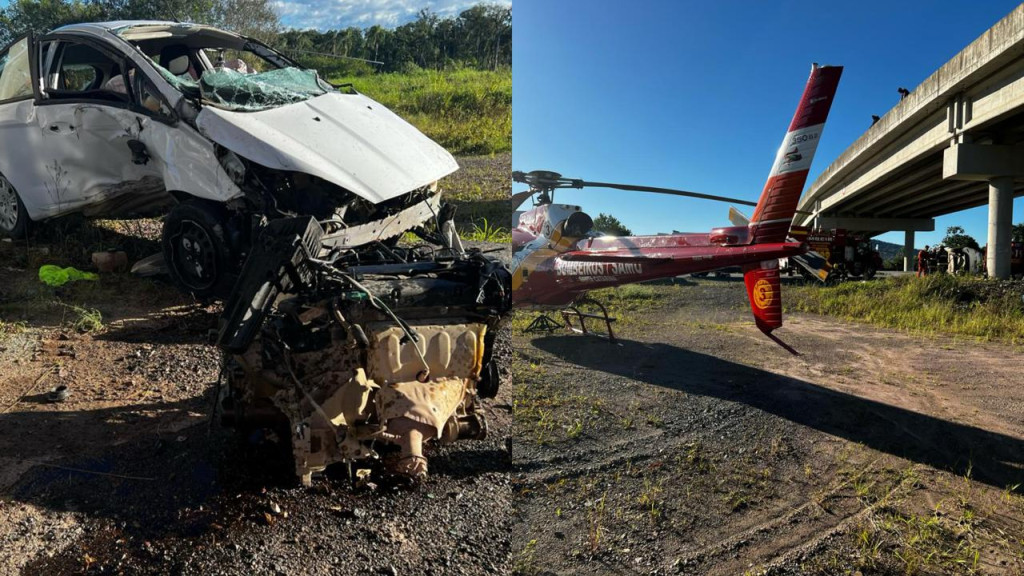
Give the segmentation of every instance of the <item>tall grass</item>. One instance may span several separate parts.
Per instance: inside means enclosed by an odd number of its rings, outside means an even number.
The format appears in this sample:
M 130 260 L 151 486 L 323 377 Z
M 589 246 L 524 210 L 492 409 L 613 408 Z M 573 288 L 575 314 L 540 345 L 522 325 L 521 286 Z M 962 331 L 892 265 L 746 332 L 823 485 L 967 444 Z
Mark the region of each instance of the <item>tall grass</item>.
M 976 278 L 935 275 L 923 278 L 900 277 L 871 282 L 851 282 L 832 287 L 812 285 L 796 287 L 787 291 L 790 309 L 821 314 L 924 334 L 941 333 L 1017 343 L 1024 343 L 1024 286 L 1017 282 L 1002 282 Z
M 380 102 L 404 118 L 455 155 L 480 155 L 511 151 L 512 85 L 511 70 L 487 71 L 461 69 L 447 71 L 425 70 L 408 73 L 394 73 L 363 76 L 330 78 L 333 83 L 352 83 L 357 90 Z

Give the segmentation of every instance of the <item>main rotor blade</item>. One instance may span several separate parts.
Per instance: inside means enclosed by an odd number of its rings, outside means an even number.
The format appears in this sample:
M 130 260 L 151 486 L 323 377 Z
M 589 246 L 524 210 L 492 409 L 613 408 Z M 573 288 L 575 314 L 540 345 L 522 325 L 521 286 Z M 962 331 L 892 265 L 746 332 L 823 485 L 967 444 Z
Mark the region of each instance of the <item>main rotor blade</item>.
M 577 180 L 575 188 L 588 187 L 599 187 L 634 191 L 647 192 L 679 196 L 697 198 L 756 207 L 758 203 L 746 200 L 681 190 L 654 187 L 583 181 Z M 796 214 L 811 215 L 811 212 L 796 210 Z
M 746 200 L 681 190 L 655 187 L 620 184 L 599 182 L 579 181 L 579 184 L 584 187 L 597 187 L 615 189 L 630 191 L 647 192 L 703 199 L 744 205 L 757 207 L 757 203 Z
M 579 189 L 587 187 L 607 188 L 628 191 L 646 192 L 702 199 L 756 207 L 757 202 L 735 198 L 667 188 L 600 182 L 593 182 L 576 179 L 563 178 L 559 173 L 547 171 L 534 171 L 527 173 L 516 171 L 513 175 L 513 181 L 530 184 L 530 193 L 568 188 Z M 812 214 L 798 209 L 795 213 L 807 215 Z

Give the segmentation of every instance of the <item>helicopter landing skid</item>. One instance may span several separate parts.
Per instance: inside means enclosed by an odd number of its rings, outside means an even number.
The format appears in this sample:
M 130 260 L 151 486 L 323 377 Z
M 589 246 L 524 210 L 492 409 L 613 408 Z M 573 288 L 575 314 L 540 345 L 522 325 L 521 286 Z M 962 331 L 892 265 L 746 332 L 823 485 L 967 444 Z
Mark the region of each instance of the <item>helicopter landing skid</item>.
M 560 312 L 565 322 L 565 327 L 574 333 L 595 336 L 608 339 L 611 343 L 616 344 L 618 343 L 614 333 L 612 325 L 617 319 L 608 315 L 606 307 L 598 301 L 590 297 L 582 299 Z M 606 327 L 607 333 L 605 334 L 588 329 L 586 322 L 587 319 L 592 319 L 603 321 Z M 592 305 L 597 307 L 601 313 L 594 313 L 584 312 L 579 309 L 584 305 Z M 577 317 L 579 327 L 574 326 L 572 318 Z
M 541 332 L 548 333 L 554 332 L 565 328 L 565 326 L 549 316 L 545 314 L 541 314 L 532 321 L 524 331 L 527 333 L 537 333 Z

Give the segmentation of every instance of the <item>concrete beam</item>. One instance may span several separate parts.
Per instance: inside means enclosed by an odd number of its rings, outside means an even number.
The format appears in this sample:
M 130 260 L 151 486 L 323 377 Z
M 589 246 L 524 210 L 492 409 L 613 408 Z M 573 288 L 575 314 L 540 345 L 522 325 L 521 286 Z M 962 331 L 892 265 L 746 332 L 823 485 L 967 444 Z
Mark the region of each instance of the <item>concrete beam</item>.
M 934 219 L 928 218 L 911 219 L 907 218 L 888 218 L 854 217 L 819 216 L 819 224 L 822 229 L 828 229 L 839 228 L 851 230 L 877 232 L 884 232 L 896 230 L 915 231 L 934 231 L 935 227 Z
M 1024 43 L 1024 3 L 978 38 L 918 86 L 848 148 L 809 186 L 799 205 L 800 210 L 813 211 L 812 207 L 831 212 L 843 211 L 852 199 L 886 181 L 899 166 L 910 164 L 906 150 L 924 145 L 928 153 L 940 153 L 949 147 L 950 138 L 999 128 L 1000 124 L 1024 108 L 1024 60 L 1021 56 Z M 797 220 L 805 224 L 809 217 L 798 215 Z M 903 155 L 895 163 L 889 161 L 898 155 Z M 856 214 L 869 211 L 856 209 Z M 875 171 L 881 166 L 884 173 Z
M 832 211 L 837 212 L 842 211 L 856 213 L 874 212 L 868 208 L 873 208 L 902 195 L 910 195 L 923 188 L 934 185 L 941 177 L 941 166 L 936 162 L 930 162 L 912 171 L 899 173 L 886 181 L 890 183 L 870 189 L 851 198 Z
M 956 204 L 944 205 L 927 213 L 929 216 L 934 215 L 938 216 L 955 213 L 974 208 L 987 205 L 988 198 L 987 194 L 980 202 L 976 197 L 972 196 L 963 200 Z M 1020 192 L 1015 192 L 1015 196 L 1020 196 Z M 985 191 L 989 190 L 986 186 Z
M 947 197 L 960 193 L 969 188 L 977 187 L 978 184 L 971 182 L 952 181 L 943 183 L 937 180 L 927 192 L 922 192 L 903 197 L 897 202 L 878 207 L 875 212 L 880 216 L 905 217 L 917 217 L 914 213 L 920 211 L 920 207 L 942 200 Z
M 961 143 L 946 149 L 943 153 L 943 179 L 979 181 L 988 181 L 993 178 L 1006 177 L 1024 177 L 1024 145 L 984 145 Z

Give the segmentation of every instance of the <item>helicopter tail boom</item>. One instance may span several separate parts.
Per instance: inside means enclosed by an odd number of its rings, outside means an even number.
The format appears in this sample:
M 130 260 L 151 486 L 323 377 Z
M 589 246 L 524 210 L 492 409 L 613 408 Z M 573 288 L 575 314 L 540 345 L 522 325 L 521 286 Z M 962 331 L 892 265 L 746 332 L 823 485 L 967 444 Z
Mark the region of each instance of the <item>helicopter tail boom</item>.
M 841 66 L 820 66 L 814 64 L 801 99 L 776 158 L 750 223 L 753 243 L 765 243 L 784 242 L 787 235 L 808 175 L 809 169 L 837 89 L 842 70 Z

